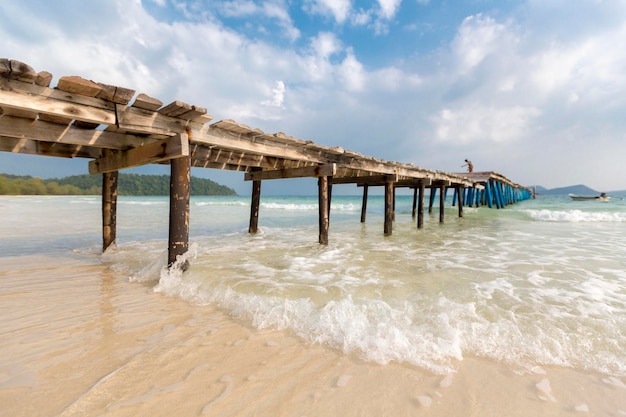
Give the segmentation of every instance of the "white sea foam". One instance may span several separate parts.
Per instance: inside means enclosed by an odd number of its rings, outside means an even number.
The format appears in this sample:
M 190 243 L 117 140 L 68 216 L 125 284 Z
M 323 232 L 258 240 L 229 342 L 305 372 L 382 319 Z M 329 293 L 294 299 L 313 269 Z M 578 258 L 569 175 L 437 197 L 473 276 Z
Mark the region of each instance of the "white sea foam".
M 102 261 L 136 281 L 156 282 L 155 291 L 197 303 L 214 305 L 259 328 L 287 329 L 307 343 L 320 344 L 354 354 L 373 362 L 405 361 L 445 375 L 454 369 L 455 362 L 470 354 L 510 363 L 514 369 L 534 373 L 542 366 L 555 365 L 586 369 L 621 378 L 626 374 L 626 237 L 620 223 L 626 210 L 618 205 L 599 205 L 596 211 L 569 210 L 564 200 L 555 205 L 531 202 L 519 210 L 491 210 L 482 208 L 440 225 L 436 215 L 426 218 L 424 230 L 417 230 L 410 214 L 397 216 L 392 237 L 383 238 L 381 217 L 369 216 L 367 224 L 360 224 L 359 210 L 347 210 L 360 199 L 338 198 L 333 204 L 345 205 L 346 210 L 331 223 L 329 246 L 317 245 L 316 198 L 274 199 L 268 201 L 300 209 L 266 210 L 261 215 L 261 234 L 247 235 L 248 211 L 244 205 L 195 207 L 191 228 L 192 254 L 189 271 L 165 270 L 167 237 L 166 199 L 145 199 L 162 202 L 162 206 L 127 205 L 118 215 L 120 244 L 102 255 Z M 98 205 L 67 204 L 76 198 L 38 199 L 3 199 L 3 220 L 0 241 L 6 250 L 50 248 L 67 251 L 76 248 L 93 248 L 101 244 Z M 583 224 L 571 218 L 610 218 Z M 94 256 L 93 249 L 72 252 L 73 256 Z M 372 200 L 371 212 L 381 211 L 382 200 Z M 563 220 L 546 223 L 555 213 L 562 213 Z M 50 223 L 57 226 L 54 232 L 47 231 Z M 166 232 L 154 231 L 158 223 Z M 311 211 L 301 210 L 310 204 Z
M 626 213 L 622 212 L 594 211 L 593 212 L 577 210 L 551 210 L 547 209 L 537 210 L 530 209 L 525 211 L 532 219 L 537 221 L 560 222 L 626 222 Z

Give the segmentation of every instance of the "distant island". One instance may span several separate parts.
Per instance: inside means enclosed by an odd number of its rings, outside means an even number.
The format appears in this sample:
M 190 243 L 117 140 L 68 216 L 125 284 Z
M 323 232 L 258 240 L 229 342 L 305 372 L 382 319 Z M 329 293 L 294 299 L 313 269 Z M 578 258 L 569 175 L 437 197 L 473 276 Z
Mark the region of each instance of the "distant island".
M 44 179 L 28 176 L 18 176 L 0 173 L 0 195 L 102 195 L 102 175 L 79 175 L 56 179 Z M 118 196 L 154 196 L 169 195 L 169 187 L 170 179 L 168 175 L 151 175 L 129 174 L 120 173 L 118 181 Z M 190 195 L 205 196 L 237 196 L 236 191 L 226 186 L 217 183 L 211 180 L 191 177 L 190 186 Z

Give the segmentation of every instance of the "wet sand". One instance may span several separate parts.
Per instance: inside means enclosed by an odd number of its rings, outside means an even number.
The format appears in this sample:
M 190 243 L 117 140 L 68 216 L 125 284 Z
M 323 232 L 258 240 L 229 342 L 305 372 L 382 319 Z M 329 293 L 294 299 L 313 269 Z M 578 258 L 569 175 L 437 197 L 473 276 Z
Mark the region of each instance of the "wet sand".
M 2 258 L 0 268 L 0 416 L 299 416 L 559 416 L 563 415 L 626 416 L 626 379 L 571 369 L 551 367 L 537 368 L 536 372 L 520 374 L 506 365 L 483 359 L 467 357 L 456 364 L 458 372 L 439 376 L 411 365 L 394 363 L 383 365 L 362 362 L 358 357 L 319 346 L 307 345 L 286 331 L 258 330 L 211 307 L 194 305 L 152 292 L 153 283 L 128 283 L 128 277 L 97 262 L 91 264 L 83 260 L 23 256 Z

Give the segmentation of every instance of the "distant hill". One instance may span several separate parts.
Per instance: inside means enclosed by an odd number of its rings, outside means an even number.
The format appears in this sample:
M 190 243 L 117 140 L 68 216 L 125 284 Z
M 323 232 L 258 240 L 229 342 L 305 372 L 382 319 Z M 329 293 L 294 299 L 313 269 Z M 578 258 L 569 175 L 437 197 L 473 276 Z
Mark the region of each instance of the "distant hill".
M 6 174 L 0 174 L 0 195 L 100 195 L 102 191 L 102 175 L 83 175 L 73 176 L 57 179 L 44 179 L 27 176 L 18 176 Z M 169 175 L 150 175 L 128 174 L 120 173 L 118 183 L 118 195 L 148 196 L 159 195 L 169 195 Z M 233 196 L 238 194 L 234 190 L 211 180 L 191 177 L 190 188 L 191 195 L 200 195 L 209 196 L 213 195 L 224 196 Z
M 569 194 L 582 195 L 589 195 L 593 196 L 600 195 L 600 192 L 593 189 L 583 184 L 578 184 L 580 185 L 576 185 L 551 189 L 548 189 L 539 185 L 531 186 L 527 187 L 531 189 L 534 187 L 536 188 L 536 193 L 539 195 L 565 195 Z M 626 195 L 626 190 L 617 190 L 615 191 L 603 191 L 609 195 L 618 196 L 622 195 Z
M 599 195 L 599 192 L 581 184 L 577 185 L 563 187 L 546 190 L 542 193 L 549 195 L 565 195 L 569 194 L 582 195 Z

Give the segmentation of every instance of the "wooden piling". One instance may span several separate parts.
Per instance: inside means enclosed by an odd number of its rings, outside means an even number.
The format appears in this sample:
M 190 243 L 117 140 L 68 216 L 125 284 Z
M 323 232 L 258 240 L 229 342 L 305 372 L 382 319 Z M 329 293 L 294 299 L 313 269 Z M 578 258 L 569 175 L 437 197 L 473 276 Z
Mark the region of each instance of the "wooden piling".
M 366 212 L 368 196 L 368 186 L 366 183 L 363 187 L 363 196 L 361 212 L 361 223 L 364 223 L 366 220 Z
M 256 234 L 258 231 L 258 224 L 260 203 L 261 187 L 261 180 L 254 180 L 252 185 L 251 208 L 249 228 L 249 234 Z
M 396 188 L 394 187 L 392 187 L 392 221 L 395 221 L 396 213 Z
M 463 191 L 463 186 L 458 184 L 456 188 L 457 192 L 458 212 L 458 217 L 463 217 L 463 206 L 464 202 Z
M 175 158 L 171 160 L 170 191 L 169 234 L 168 257 L 168 266 L 171 267 L 176 261 L 178 256 L 184 254 L 188 251 L 189 241 L 189 217 L 190 195 L 190 157 Z M 180 266 L 183 271 L 188 268 L 188 261 Z
M 440 188 L 440 192 L 439 215 L 439 221 L 440 223 L 444 223 L 444 218 L 445 194 L 446 196 L 445 190 L 445 186 L 441 184 Z
M 102 174 L 102 222 L 103 244 L 103 252 L 107 250 L 116 240 L 116 211 L 118 191 L 118 171 L 117 171 Z
M 329 216 L 329 177 L 325 176 L 318 177 L 318 191 L 319 213 L 319 244 L 328 245 Z
M 436 196 L 436 192 L 437 188 L 433 186 L 431 186 L 430 189 L 429 201 L 429 205 L 428 210 L 429 214 L 432 213 L 432 209 L 434 204 L 434 201 Z
M 425 186 L 422 182 L 419 186 L 419 192 L 418 209 L 417 224 L 417 228 L 419 229 L 423 228 L 424 218 L 424 202 Z
M 416 217 L 417 196 L 418 194 L 418 187 L 416 187 L 412 190 L 414 191 L 413 193 L 412 212 L 412 218 L 415 219 Z
M 384 235 L 388 236 L 392 235 L 393 215 L 394 186 L 394 183 L 392 179 L 388 178 L 385 183 L 385 207 L 384 230 Z

